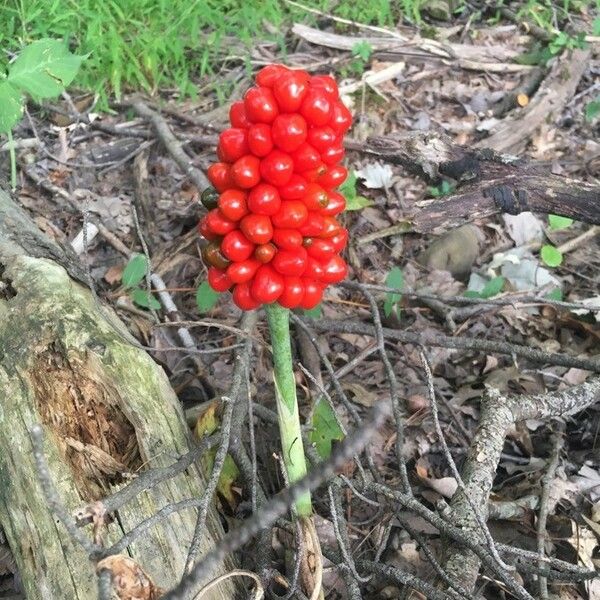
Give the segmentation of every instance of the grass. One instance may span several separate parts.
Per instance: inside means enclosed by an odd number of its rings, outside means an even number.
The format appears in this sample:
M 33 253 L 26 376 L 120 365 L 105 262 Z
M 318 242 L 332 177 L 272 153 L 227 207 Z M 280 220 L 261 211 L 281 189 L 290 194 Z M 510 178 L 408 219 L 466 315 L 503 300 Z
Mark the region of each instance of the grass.
M 124 91 L 139 90 L 152 94 L 161 89 L 176 89 L 183 97 L 194 97 L 200 90 L 214 89 L 220 101 L 225 101 L 231 90 L 223 77 L 218 76 L 234 58 L 237 63 L 250 55 L 248 51 L 255 40 L 271 40 L 279 43 L 284 52 L 284 26 L 296 21 L 314 25 L 319 17 L 287 4 L 282 0 L 101 0 L 0 0 L 0 77 L 8 60 L 25 44 L 44 37 L 67 39 L 72 50 L 79 54 L 90 54 L 76 80 L 77 88 L 100 93 L 100 108 L 106 108 L 110 96 L 119 97 Z M 307 6 L 362 23 L 391 27 L 402 19 L 420 23 L 422 8 L 426 10 L 427 0 L 345 0 L 335 3 L 330 0 L 303 0 Z M 556 18 L 575 11 L 588 0 L 525 0 L 520 14 L 549 29 Z M 264 27 L 267 22 L 275 27 Z
M 313 24 L 317 17 L 277 0 L 102 0 L 6 0 L 0 3 L 0 67 L 24 45 L 34 40 L 46 37 L 67 39 L 73 51 L 90 55 L 77 79 L 77 87 L 99 93 L 104 102 L 112 93 L 118 98 L 124 91 L 137 90 L 154 93 L 159 89 L 175 88 L 184 96 L 194 96 L 199 82 L 213 80 L 231 55 L 248 56 L 248 49 L 255 39 L 270 39 L 283 45 L 283 33 L 269 33 L 265 27 L 265 21 L 282 30 L 281 25 L 297 20 Z M 392 12 L 392 3 L 386 0 L 359 0 L 352 2 L 341 2 L 332 12 L 339 16 L 371 24 L 392 26 L 396 17 Z M 309 6 L 327 11 L 328 0 L 307 0 Z M 216 90 L 222 97 L 230 91 L 221 83 Z

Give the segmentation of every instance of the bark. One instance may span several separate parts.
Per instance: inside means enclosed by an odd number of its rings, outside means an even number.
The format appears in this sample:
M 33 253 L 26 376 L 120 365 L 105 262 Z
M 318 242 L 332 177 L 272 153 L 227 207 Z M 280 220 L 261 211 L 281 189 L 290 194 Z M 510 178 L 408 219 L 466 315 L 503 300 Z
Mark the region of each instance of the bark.
M 128 474 L 169 465 L 189 451 L 193 443 L 177 398 L 161 368 L 137 345 L 113 312 L 99 304 L 85 284 L 86 277 L 75 255 L 44 236 L 23 211 L 0 188 L 0 440 L 0 523 L 15 559 L 26 597 L 32 600 L 54 598 L 89 600 L 97 598 L 95 570 L 84 550 L 73 541 L 46 505 L 33 459 L 30 429 L 39 422 L 45 431 L 45 450 L 52 479 L 68 511 L 107 496 L 128 482 Z M 195 522 L 196 510 L 187 510 L 171 515 L 129 546 L 128 553 L 160 587 L 171 588 L 181 577 Z M 148 490 L 118 510 L 110 526 L 102 531 L 107 545 L 117 540 L 127 531 L 168 504 L 200 496 L 206 482 L 194 464 L 183 473 Z M 201 555 L 214 545 L 223 534 L 216 511 L 210 511 Z M 235 597 L 235 587 L 230 578 L 215 587 L 204 597 L 215 599 Z
M 404 230 L 422 233 L 436 232 L 499 213 L 517 214 L 525 211 L 529 211 L 566 216 L 590 224 L 600 224 L 600 186 L 567 177 L 552 174 L 540 165 L 487 149 L 473 149 L 456 145 L 445 135 L 438 133 L 416 133 L 369 138 L 365 145 L 348 142 L 345 147 L 358 150 L 400 166 L 432 183 L 443 177 L 454 179 L 457 183 L 456 192 L 442 200 L 434 200 L 419 209 L 402 224 Z

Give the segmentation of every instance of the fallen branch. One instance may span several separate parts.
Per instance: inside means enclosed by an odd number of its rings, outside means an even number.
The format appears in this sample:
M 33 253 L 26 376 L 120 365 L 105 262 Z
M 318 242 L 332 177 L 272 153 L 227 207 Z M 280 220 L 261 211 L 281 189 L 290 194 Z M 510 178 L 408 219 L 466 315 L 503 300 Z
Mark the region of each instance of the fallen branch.
M 451 502 L 451 521 L 475 539 L 482 540 L 482 534 L 474 514 L 473 504 L 481 514 L 486 514 L 488 501 L 507 431 L 514 423 L 528 419 L 546 419 L 552 417 L 566 417 L 584 409 L 600 400 L 600 378 L 595 378 L 580 385 L 556 392 L 542 395 L 523 395 L 507 397 L 492 389 L 488 390 L 482 401 L 480 422 L 462 471 L 464 490 L 458 490 Z M 445 568 L 450 577 L 468 590 L 473 590 L 479 572 L 480 558 L 468 549 L 450 544 Z
M 412 216 L 393 227 L 404 232 L 429 233 L 461 225 L 467 222 L 501 213 L 517 214 L 526 211 L 531 211 L 565 216 L 591 224 L 600 224 L 600 186 L 553 174 L 535 163 L 530 163 L 512 156 L 500 154 L 488 149 L 472 149 L 456 145 L 445 134 L 413 132 L 408 134 L 369 138 L 364 145 L 348 141 L 345 147 L 357 150 L 385 161 L 402 166 L 412 173 L 432 182 L 444 177 L 458 181 L 457 193 L 443 200 L 435 200 L 421 208 Z

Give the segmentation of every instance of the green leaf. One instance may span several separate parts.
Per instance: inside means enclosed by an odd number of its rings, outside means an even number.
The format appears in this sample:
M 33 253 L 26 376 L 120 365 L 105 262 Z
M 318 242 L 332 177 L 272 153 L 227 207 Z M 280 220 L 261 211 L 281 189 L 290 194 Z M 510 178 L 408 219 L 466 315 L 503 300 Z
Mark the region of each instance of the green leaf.
M 547 266 L 552 267 L 557 267 L 562 263 L 563 259 L 562 253 L 555 247 L 551 245 L 542 246 L 540 255 L 542 260 Z
M 219 293 L 214 291 L 210 286 L 207 281 L 203 281 L 198 288 L 196 295 L 196 303 L 200 312 L 206 312 L 212 309 L 215 305 L 219 297 Z
M 141 307 L 150 309 L 157 310 L 161 308 L 161 304 L 155 297 L 152 293 L 147 290 L 139 288 L 136 288 L 131 292 L 131 296 L 134 303 Z
M 307 310 L 306 309 L 303 311 L 305 316 L 309 318 L 315 319 L 319 319 L 322 315 L 322 308 L 321 304 L 318 304 L 318 305 L 311 309 Z
M 545 298 L 552 300 L 558 301 L 562 301 L 563 299 L 563 294 L 561 289 L 560 288 L 556 288 L 548 292 L 545 296 Z
M 488 281 L 483 288 L 479 293 L 479 297 L 484 298 L 490 298 L 499 294 L 502 290 L 504 286 L 505 282 L 505 278 L 501 276 L 497 276 Z
M 385 286 L 400 290 L 403 288 L 404 283 L 403 272 L 399 267 L 393 267 L 388 274 L 385 281 Z M 387 318 L 389 317 L 393 309 L 394 305 L 400 301 L 403 295 L 391 292 L 387 292 L 386 295 L 384 305 L 384 312 Z
M 592 31 L 592 35 L 596 36 L 600 36 L 600 17 L 596 17 L 593 22 Z
M 466 290 L 463 295 L 464 297 L 469 298 L 479 298 L 481 297 L 481 293 L 477 291 L 473 290 Z
M 352 211 L 359 210 L 368 206 L 370 206 L 375 203 L 368 198 L 361 196 L 356 195 L 354 198 L 347 200 L 346 207 L 346 211 Z
M 347 202 L 355 198 L 357 194 L 356 187 L 357 178 L 354 171 L 350 171 L 346 179 L 339 188 L 339 192 L 346 198 Z
M 14 86 L 36 98 L 48 98 L 57 96 L 72 82 L 85 56 L 77 56 L 70 53 L 64 42 L 54 39 L 43 39 L 32 43 L 25 47 L 11 66 L 7 80 Z
M 149 263 L 147 257 L 142 254 L 134 254 L 130 259 L 123 272 L 122 279 L 123 285 L 128 288 L 133 288 L 139 284 L 145 277 L 149 269 Z
M 366 62 L 368 61 L 373 51 L 373 47 L 366 41 L 362 40 L 364 41 L 356 42 L 352 47 L 352 54 Z
M 22 97 L 19 91 L 7 81 L 0 81 L 0 133 L 7 133 L 18 123 L 21 118 L 23 110 L 23 106 Z
M 593 121 L 600 113 L 600 97 L 592 101 L 587 104 L 585 110 L 585 117 L 587 121 Z
M 312 428 L 309 438 L 314 445 L 320 457 L 326 461 L 331 454 L 333 440 L 339 441 L 344 439 L 344 435 L 337 421 L 330 405 L 324 398 L 320 398 L 317 402 L 312 418 Z
M 555 215 L 548 215 L 548 220 L 550 229 L 554 230 L 558 230 L 562 229 L 567 228 L 574 222 L 573 219 L 567 217 Z

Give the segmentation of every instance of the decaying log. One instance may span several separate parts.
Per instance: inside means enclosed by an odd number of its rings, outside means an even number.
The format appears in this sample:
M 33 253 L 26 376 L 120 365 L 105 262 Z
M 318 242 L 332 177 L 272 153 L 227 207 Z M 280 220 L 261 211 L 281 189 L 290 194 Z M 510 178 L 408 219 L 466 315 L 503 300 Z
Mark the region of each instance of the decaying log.
M 456 145 L 446 136 L 440 133 L 413 132 L 394 136 L 369 138 L 365 144 L 346 143 L 347 148 L 356 149 L 383 160 L 402 166 L 411 172 L 431 182 L 444 177 L 456 180 L 457 186 L 454 194 L 443 199 L 434 200 L 416 210 L 414 216 L 406 220 L 404 230 L 420 233 L 435 232 L 499 213 L 517 214 L 526 211 L 561 215 L 591 224 L 600 224 L 600 186 L 550 173 L 547 168 L 513 156 L 501 154 L 489 149 L 468 148 Z
M 162 369 L 131 339 L 125 327 L 110 309 L 101 306 L 83 282 L 87 278 L 76 257 L 43 235 L 6 192 L 0 189 L 0 524 L 14 556 L 23 590 L 28 599 L 96 600 L 97 596 L 95 570 L 84 550 L 74 543 L 46 504 L 34 464 L 30 432 L 35 423 L 41 424 L 45 433 L 45 450 L 51 477 L 64 504 L 70 511 L 110 494 L 131 479 L 137 472 L 170 464 L 189 451 L 193 443 L 177 399 Z M 194 531 L 196 510 L 187 510 L 171 514 L 128 547 L 128 554 L 159 587 L 171 588 L 182 575 L 188 547 Z M 108 526 L 98 528 L 108 545 L 165 505 L 201 495 L 205 480 L 194 464 L 183 473 L 154 487 L 120 508 Z M 210 511 L 201 554 L 205 553 L 223 533 L 216 512 Z M 235 587 L 228 578 L 204 596 L 212 599 L 235 598 Z

